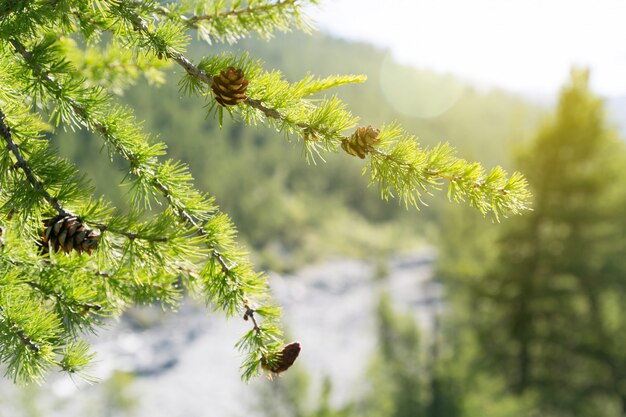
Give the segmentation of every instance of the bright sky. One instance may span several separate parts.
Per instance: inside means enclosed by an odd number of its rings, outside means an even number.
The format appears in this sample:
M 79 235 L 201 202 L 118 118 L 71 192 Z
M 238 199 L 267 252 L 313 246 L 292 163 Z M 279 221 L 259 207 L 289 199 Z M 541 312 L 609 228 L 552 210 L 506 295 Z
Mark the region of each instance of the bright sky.
M 398 61 L 419 67 L 457 75 L 478 85 L 501 87 L 538 98 L 553 98 L 567 78 L 572 64 L 591 68 L 592 88 L 607 98 L 626 94 L 626 0 L 322 0 L 322 10 L 312 13 L 318 28 L 349 39 L 364 40 L 390 48 Z

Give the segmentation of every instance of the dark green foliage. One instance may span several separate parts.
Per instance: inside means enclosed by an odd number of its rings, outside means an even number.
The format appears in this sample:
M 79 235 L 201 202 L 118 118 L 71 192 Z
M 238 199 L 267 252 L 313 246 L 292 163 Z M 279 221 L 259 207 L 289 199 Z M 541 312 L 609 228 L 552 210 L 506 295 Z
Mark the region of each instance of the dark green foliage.
M 273 417 L 350 417 L 354 415 L 354 406 L 350 404 L 339 407 L 331 405 L 331 397 L 333 390 L 331 379 L 327 377 L 323 378 L 319 394 L 310 399 L 312 389 L 308 374 L 301 369 L 294 369 L 294 371 L 279 378 L 270 385 L 265 385 L 258 388 L 255 412 L 260 411 L 264 416 Z
M 626 247 L 626 223 L 623 216 L 626 199 L 626 151 L 623 143 L 607 125 L 603 103 L 589 91 L 587 71 L 573 71 L 571 81 L 562 89 L 556 114 L 541 127 L 533 141 L 519 151 L 517 158 L 518 167 L 527 172 L 535 197 L 533 212 L 523 219 L 513 219 L 496 232 L 497 240 L 488 238 L 493 232 L 475 240 L 476 257 L 463 250 L 448 253 L 457 260 L 452 268 L 444 266 L 451 260 L 443 260 L 445 275 L 453 294 L 466 293 L 455 298 L 465 316 L 458 328 L 469 330 L 479 343 L 476 366 L 505 381 L 509 393 L 534 398 L 535 406 L 541 414 L 563 416 L 622 416 L 626 411 L 624 337 L 626 286 L 623 254 Z
M 359 405 L 364 415 L 373 416 L 381 415 L 403 417 L 453 417 L 466 415 L 463 409 L 465 396 L 458 373 L 445 358 L 440 357 L 438 335 L 439 329 L 435 327 L 434 332 L 426 341 L 420 335 L 415 318 L 411 315 L 405 315 L 395 312 L 392 306 L 392 301 L 388 295 L 382 294 L 376 313 L 378 348 L 368 376 L 369 391 Z
M 369 401 L 374 403 L 370 405 L 366 399 L 364 407 L 373 415 L 386 415 L 396 417 L 415 417 L 426 416 L 426 405 L 428 401 L 426 386 L 428 380 L 426 370 L 419 332 L 415 321 L 409 317 L 397 317 L 393 310 L 391 301 L 388 296 L 382 296 L 379 304 L 377 314 L 377 336 L 379 347 L 379 358 L 375 363 L 371 383 L 372 394 Z

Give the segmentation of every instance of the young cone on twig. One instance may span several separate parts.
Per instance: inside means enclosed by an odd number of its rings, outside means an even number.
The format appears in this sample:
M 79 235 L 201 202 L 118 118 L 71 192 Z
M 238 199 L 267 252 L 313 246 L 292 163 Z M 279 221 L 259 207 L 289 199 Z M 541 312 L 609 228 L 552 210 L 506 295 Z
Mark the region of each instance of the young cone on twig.
M 293 342 L 285 346 L 284 346 L 280 353 L 278 353 L 276 360 L 271 363 L 265 358 L 262 358 L 261 362 L 262 368 L 275 374 L 282 373 L 291 367 L 297 358 L 301 350 L 301 346 L 299 342 Z
M 100 236 L 95 232 L 84 225 L 76 216 L 68 215 L 59 215 L 44 222 L 45 228 L 41 240 L 44 248 L 48 247 L 57 252 L 62 249 L 66 254 L 75 249 L 79 254 L 86 252 L 90 254 L 97 248 Z
M 350 138 L 343 139 L 340 146 L 348 153 L 359 158 L 364 159 L 368 153 L 374 150 L 373 144 L 379 141 L 378 136 L 380 132 L 378 129 L 374 129 L 370 124 L 370 126 L 357 128 Z
M 223 106 L 231 106 L 236 105 L 244 101 L 247 97 L 245 93 L 249 82 L 245 77 L 244 73 L 241 69 L 237 69 L 233 67 L 229 67 L 219 73 L 221 74 L 214 77 L 211 86 L 216 101 Z

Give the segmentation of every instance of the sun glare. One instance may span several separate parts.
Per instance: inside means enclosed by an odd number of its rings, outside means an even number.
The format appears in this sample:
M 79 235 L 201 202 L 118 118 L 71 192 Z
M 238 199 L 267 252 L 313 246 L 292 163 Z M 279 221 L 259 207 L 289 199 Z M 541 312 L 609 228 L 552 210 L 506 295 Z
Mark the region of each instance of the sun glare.
M 572 66 L 589 67 L 592 71 L 592 86 L 604 96 L 626 95 L 626 44 L 622 41 L 626 36 L 626 27 L 622 21 L 626 13 L 626 2 L 613 0 L 474 0 L 393 0 L 382 2 L 375 0 L 336 0 L 324 2 L 321 12 L 314 14 L 320 28 L 342 37 L 367 41 L 390 49 L 398 61 L 424 69 L 453 74 L 478 86 L 498 87 L 536 97 L 553 97 L 567 77 Z

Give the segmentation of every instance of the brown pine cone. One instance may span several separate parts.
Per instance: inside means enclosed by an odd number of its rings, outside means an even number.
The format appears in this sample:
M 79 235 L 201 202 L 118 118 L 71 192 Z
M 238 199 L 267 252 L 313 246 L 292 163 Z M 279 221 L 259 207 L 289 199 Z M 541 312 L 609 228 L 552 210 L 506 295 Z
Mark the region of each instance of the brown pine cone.
M 374 150 L 373 144 L 379 141 L 378 136 L 380 132 L 378 129 L 374 129 L 370 124 L 369 126 L 357 128 L 350 138 L 343 139 L 341 143 L 342 148 L 348 153 L 359 158 L 364 159 L 368 153 Z
M 249 81 L 245 79 L 245 75 L 241 69 L 237 69 L 233 67 L 229 67 L 219 73 L 220 74 L 213 77 L 211 88 L 218 103 L 223 106 L 231 106 L 236 105 L 244 101 L 247 97 L 245 94 Z
M 42 247 L 49 248 L 56 252 L 63 250 L 66 254 L 75 249 L 79 254 L 85 252 L 91 254 L 93 250 L 97 249 L 100 235 L 95 232 L 84 225 L 76 216 L 68 215 L 64 216 L 60 215 L 44 221 L 45 228 L 41 239 Z

